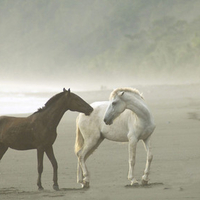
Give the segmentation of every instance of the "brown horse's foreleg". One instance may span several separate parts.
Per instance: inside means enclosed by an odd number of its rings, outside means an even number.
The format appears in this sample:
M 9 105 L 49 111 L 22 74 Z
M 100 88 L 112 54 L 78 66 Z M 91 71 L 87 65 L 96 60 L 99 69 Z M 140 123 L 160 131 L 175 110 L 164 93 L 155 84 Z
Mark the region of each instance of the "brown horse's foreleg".
M 37 149 L 37 153 L 38 165 L 38 174 L 37 185 L 39 190 L 43 190 L 42 184 L 41 181 L 41 177 L 43 170 L 43 161 L 44 153 L 44 149 L 43 148 L 41 149 Z
M 2 143 L 0 143 L 0 161 L 7 150 L 9 148 Z
M 53 188 L 55 190 L 59 190 L 58 181 L 57 183 L 58 178 L 57 177 L 57 173 L 58 165 L 56 159 L 54 155 L 53 148 L 51 145 L 50 147 L 49 147 L 46 149 L 45 150 L 46 154 L 48 157 L 53 167 L 53 183 L 54 181 Z

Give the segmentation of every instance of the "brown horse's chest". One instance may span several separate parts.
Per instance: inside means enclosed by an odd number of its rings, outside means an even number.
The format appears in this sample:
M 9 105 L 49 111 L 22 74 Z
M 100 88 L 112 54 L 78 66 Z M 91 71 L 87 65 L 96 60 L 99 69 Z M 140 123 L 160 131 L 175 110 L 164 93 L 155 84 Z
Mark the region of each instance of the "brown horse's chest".
M 46 131 L 42 132 L 38 133 L 40 134 L 35 134 L 35 145 L 38 146 L 46 146 L 53 145 L 54 141 L 55 142 L 57 135 L 55 131 L 49 130 L 47 129 Z

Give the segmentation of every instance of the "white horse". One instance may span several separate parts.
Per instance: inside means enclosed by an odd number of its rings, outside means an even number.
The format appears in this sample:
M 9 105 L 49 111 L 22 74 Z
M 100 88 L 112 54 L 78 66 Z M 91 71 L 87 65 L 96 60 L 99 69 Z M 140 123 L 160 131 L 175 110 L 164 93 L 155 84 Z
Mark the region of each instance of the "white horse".
M 90 116 L 87 116 L 83 114 L 79 114 L 77 118 L 76 127 L 77 125 L 75 148 L 75 152 L 78 158 L 77 175 L 77 182 L 82 184 L 82 187 L 89 187 L 89 174 L 85 162 L 86 160 L 105 138 L 109 140 L 121 142 L 128 142 L 129 148 L 129 167 L 128 178 L 131 182 L 131 185 L 139 183 L 134 177 L 134 170 L 136 151 L 136 146 L 138 141 L 141 140 L 143 141 L 147 152 L 147 158 L 146 165 L 142 179 L 142 184 L 148 184 L 148 177 L 150 170 L 150 166 L 153 156 L 150 150 L 150 137 L 155 128 L 154 120 L 141 94 L 136 89 L 128 88 L 118 88 L 111 93 L 110 97 L 110 101 L 99 102 L 95 102 L 91 104 L 94 109 Z

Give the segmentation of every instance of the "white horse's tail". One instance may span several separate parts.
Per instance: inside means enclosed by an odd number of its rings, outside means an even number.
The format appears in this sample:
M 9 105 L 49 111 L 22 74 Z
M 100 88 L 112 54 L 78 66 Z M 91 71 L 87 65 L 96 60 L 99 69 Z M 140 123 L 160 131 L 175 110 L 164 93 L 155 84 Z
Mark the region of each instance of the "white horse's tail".
M 84 139 L 82 135 L 78 125 L 79 117 L 77 117 L 76 122 L 76 133 L 75 148 L 75 152 L 76 156 L 77 154 L 82 148 L 84 143 Z

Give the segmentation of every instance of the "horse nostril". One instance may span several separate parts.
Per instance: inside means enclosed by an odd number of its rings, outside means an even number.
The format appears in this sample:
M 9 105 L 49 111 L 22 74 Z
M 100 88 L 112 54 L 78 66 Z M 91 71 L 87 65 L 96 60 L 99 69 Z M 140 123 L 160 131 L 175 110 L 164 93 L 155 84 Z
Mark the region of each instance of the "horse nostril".
M 104 120 L 105 124 L 107 124 L 107 120 L 105 118 Z
M 90 115 L 93 111 L 93 108 L 91 108 L 89 112 Z

